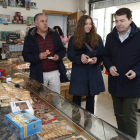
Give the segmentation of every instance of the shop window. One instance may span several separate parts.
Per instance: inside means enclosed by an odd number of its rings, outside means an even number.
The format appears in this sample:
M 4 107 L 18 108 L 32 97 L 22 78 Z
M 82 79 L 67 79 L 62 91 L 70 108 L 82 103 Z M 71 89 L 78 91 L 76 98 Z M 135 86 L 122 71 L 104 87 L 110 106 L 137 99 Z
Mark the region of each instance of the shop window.
M 115 14 L 112 14 L 111 17 L 111 32 L 115 26 Z

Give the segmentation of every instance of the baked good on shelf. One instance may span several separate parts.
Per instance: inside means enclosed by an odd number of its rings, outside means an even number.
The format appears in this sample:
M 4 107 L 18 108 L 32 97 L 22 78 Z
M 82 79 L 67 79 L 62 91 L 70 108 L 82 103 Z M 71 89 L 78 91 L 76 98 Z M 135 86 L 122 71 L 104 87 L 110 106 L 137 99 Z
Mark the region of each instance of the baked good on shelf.
M 20 100 L 23 100 L 23 92 L 21 91 L 14 93 L 16 94 L 16 98 Z
M 7 102 L 11 102 L 10 98 L 8 99 L 4 99 L 3 98 L 2 103 Z
M 30 100 L 31 96 L 30 98 L 30 94 L 25 94 L 23 91 L 22 100 Z
M 0 90 L 4 89 L 4 88 L 0 83 Z
M 9 106 L 9 102 L 2 102 L 1 105 L 1 107 L 5 107 Z
M 7 92 L 2 92 L 4 93 L 0 92 L 0 100 L 7 99 L 9 99 L 9 94 L 8 96 Z
M 24 79 L 20 78 L 12 78 L 11 81 L 15 83 L 25 82 L 24 81 Z
M 38 133 L 41 138 L 42 139 L 46 139 L 44 138 L 49 139 L 51 140 L 52 138 L 53 140 L 56 139 L 61 139 L 61 138 L 63 139 L 68 136 L 71 136 L 76 132 L 65 123 L 59 123 L 57 124 L 52 124 L 46 125 L 42 125 L 42 129 L 41 132 Z

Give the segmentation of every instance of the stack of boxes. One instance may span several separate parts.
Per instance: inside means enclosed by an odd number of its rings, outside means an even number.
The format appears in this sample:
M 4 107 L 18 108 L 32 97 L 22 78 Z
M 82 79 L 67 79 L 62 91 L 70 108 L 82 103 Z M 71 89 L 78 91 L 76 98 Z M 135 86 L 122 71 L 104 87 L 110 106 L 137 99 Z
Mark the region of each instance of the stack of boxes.
M 13 20 L 12 21 L 13 24 L 26 24 L 28 22 L 22 18 L 24 17 L 22 15 L 21 17 L 21 12 L 16 12 Z

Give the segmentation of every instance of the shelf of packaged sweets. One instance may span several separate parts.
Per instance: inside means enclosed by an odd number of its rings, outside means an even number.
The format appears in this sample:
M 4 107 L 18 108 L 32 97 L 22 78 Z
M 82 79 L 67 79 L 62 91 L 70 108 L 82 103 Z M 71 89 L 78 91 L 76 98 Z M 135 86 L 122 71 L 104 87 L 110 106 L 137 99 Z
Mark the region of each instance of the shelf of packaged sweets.
M 20 25 L 33 26 L 35 25 L 24 24 L 12 23 L 0 23 L 1 24 L 6 25 L 11 24 L 13 24 L 18 25 L 16 24 Z
M 11 8 L 20 8 L 28 10 L 33 9 L 35 10 L 39 8 L 31 8 L 33 7 L 29 8 L 23 7 L 11 6 L 6 6 L 0 5 L 1 6 L 4 8 L 10 7 Z

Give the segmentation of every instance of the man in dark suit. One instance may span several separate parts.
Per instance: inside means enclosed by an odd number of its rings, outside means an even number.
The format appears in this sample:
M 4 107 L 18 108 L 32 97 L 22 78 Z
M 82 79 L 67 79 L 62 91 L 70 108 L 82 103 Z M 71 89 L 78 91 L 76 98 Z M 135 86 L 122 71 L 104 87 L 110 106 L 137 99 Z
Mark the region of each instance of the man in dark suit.
M 42 83 L 46 86 L 49 84 L 50 88 L 54 91 L 58 93 L 60 93 L 60 79 L 62 83 L 63 82 L 67 81 L 66 70 L 62 61 L 62 58 L 65 56 L 66 50 L 57 32 L 54 30 L 48 27 L 47 17 L 41 13 L 35 15 L 34 19 L 35 25 L 36 27 L 31 28 L 28 33 L 28 34 L 25 39 L 24 45 L 23 52 L 22 52 L 24 60 L 31 63 L 30 68 L 30 77 Z
M 140 94 L 140 30 L 135 24 L 132 20 L 132 17 L 130 9 L 126 8 L 122 8 L 118 10 L 117 10 L 115 14 L 115 19 L 116 27 L 114 27 L 113 31 L 107 35 L 106 43 L 103 55 L 103 61 L 106 68 L 109 73 L 109 82 L 108 80 L 109 92 L 111 93 L 113 101 L 114 110 L 118 126 L 118 129 L 126 133 L 131 136 L 131 137 L 136 138 L 137 134 L 137 113 L 138 107 L 137 105 L 139 100 Z M 116 138 L 112 138 L 112 140 L 119 140 L 117 136 Z

